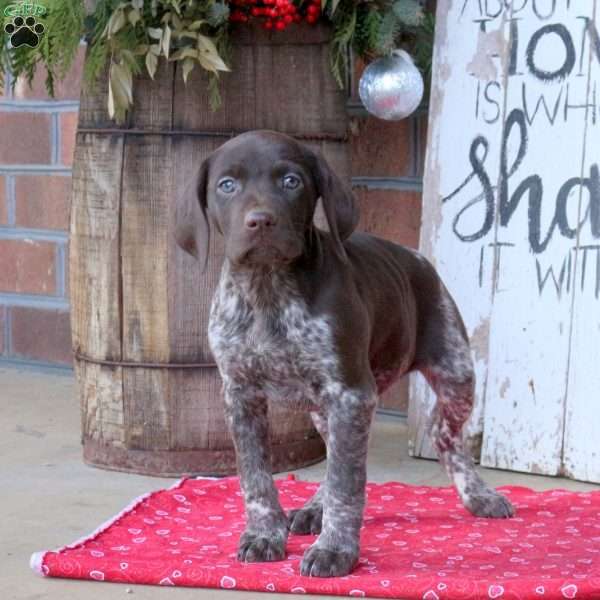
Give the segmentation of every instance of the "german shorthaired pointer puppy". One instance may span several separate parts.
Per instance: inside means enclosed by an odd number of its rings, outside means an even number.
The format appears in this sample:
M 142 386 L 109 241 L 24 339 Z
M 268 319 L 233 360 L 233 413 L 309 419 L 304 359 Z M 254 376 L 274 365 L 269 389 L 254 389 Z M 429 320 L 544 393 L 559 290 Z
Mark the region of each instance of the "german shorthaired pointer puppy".
M 233 437 L 248 523 L 239 543 L 238 560 L 249 562 L 283 560 L 288 534 L 321 534 L 303 556 L 301 574 L 322 577 L 347 575 L 359 558 L 359 538 L 365 502 L 366 458 L 370 426 L 378 396 L 397 378 L 413 370 L 421 371 L 438 396 L 431 420 L 432 434 L 440 458 L 467 509 L 476 516 L 507 518 L 514 513 L 509 501 L 483 482 L 462 442 L 462 428 L 473 406 L 474 375 L 467 336 L 455 303 L 431 265 L 417 252 L 364 233 L 353 233 L 359 217 L 354 195 L 319 155 L 290 137 L 271 131 L 246 132 L 222 145 L 202 164 L 176 209 L 176 238 L 179 245 L 206 265 L 210 225 L 224 236 L 226 257 L 212 306 L 208 331 L 210 345 L 223 379 L 228 422 Z M 325 482 L 303 508 L 285 516 L 271 474 L 267 409 L 267 399 L 310 411 L 316 427 L 327 443 L 327 472 Z M 312 225 L 317 199 L 321 197 L 330 232 L 323 232 Z

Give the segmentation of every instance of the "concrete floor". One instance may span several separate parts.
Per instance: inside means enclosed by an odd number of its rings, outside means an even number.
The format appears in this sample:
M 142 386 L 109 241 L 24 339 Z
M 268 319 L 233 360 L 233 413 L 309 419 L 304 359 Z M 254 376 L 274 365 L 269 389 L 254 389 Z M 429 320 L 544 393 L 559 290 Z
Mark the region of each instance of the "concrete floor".
M 31 552 L 62 546 L 86 534 L 119 511 L 132 499 L 148 491 L 170 485 L 173 481 L 99 470 L 85 466 L 81 459 L 79 410 L 75 383 L 72 376 L 0 367 L 0 507 L 2 516 L 0 542 L 0 596 L 2 600 L 29 599 L 68 600 L 72 598 L 90 600 L 133 597 L 144 599 L 172 598 L 177 600 L 219 598 L 223 600 L 246 600 L 263 595 L 257 593 L 122 585 L 40 578 L 28 568 Z M 407 456 L 406 427 L 401 420 L 379 417 L 375 423 L 369 458 L 369 479 L 375 481 L 397 480 L 409 483 L 446 486 L 447 480 L 436 462 L 412 459 Z M 495 486 L 509 484 L 528 486 L 537 489 L 560 487 L 583 490 L 599 487 L 560 479 L 481 469 L 488 481 Z M 322 463 L 297 472 L 301 479 L 320 480 L 326 466 Z M 291 598 L 287 595 L 268 594 L 269 599 Z

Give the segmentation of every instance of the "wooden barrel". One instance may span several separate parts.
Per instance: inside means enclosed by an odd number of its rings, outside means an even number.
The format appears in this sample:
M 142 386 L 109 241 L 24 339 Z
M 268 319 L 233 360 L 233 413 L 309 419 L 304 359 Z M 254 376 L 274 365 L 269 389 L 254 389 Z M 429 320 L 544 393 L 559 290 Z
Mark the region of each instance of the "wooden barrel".
M 70 254 L 70 290 L 74 354 L 81 399 L 84 460 L 89 464 L 110 469 L 165 476 L 188 474 L 221 475 L 235 473 L 235 455 L 224 417 L 221 381 L 209 349 L 206 334 L 210 303 L 223 259 L 223 243 L 218 235 L 212 236 L 208 271 L 201 275 L 199 263 L 178 248 L 173 241 L 174 202 L 202 160 L 229 138 L 248 129 L 272 129 L 291 134 L 323 152 L 342 176 L 349 174 L 345 94 L 335 83 L 328 68 L 330 31 L 325 27 L 298 26 L 281 35 L 246 26 L 235 35 L 232 73 L 221 76 L 222 109 L 210 111 L 205 74 L 196 69 L 185 86 L 175 65 L 162 63 L 153 82 L 145 77 L 134 84 L 135 105 L 125 126 L 115 126 L 106 113 L 107 84 L 101 80 L 95 90 L 82 92 L 73 176 Z M 307 414 L 270 406 L 272 454 L 275 472 L 299 467 L 321 460 L 326 451 Z

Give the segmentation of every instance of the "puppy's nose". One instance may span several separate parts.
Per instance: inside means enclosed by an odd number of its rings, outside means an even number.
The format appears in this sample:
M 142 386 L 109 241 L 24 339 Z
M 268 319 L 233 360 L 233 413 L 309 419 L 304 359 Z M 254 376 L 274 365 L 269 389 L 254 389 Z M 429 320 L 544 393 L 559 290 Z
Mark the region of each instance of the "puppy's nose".
M 266 211 L 250 211 L 245 218 L 245 226 L 247 229 L 254 230 L 269 229 L 273 227 L 277 224 L 277 219 L 275 215 Z

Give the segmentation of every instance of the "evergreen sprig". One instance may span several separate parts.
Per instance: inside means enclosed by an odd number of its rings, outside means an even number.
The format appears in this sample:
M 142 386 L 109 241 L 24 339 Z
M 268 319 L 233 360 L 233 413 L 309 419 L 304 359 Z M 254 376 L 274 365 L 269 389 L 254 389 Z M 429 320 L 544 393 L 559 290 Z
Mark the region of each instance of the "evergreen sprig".
M 332 0 L 325 0 L 324 8 L 333 23 L 335 33 L 332 45 L 332 66 L 338 82 L 344 81 L 344 69 L 347 65 L 345 58 L 351 50 L 364 59 L 371 60 L 379 56 L 390 55 L 397 47 L 404 47 L 417 56 L 417 63 L 426 76 L 430 73 L 433 36 L 433 15 L 426 13 L 420 0 L 344 0 L 340 0 L 336 3 Z
M 7 40 L 0 45 L 0 79 L 0 89 L 4 88 L 4 73 L 8 72 L 14 75 L 13 84 L 20 75 L 31 85 L 37 66 L 41 63 L 47 71 L 46 86 L 49 94 L 53 97 L 55 80 L 64 77 L 73 61 L 80 43 L 84 20 L 83 3 L 77 0 L 55 0 L 51 2 L 41 3 L 46 10 L 44 14 L 35 14 L 36 20 L 44 26 L 45 32 L 51 32 L 51 34 L 40 36 L 38 45 L 34 48 L 24 45 L 16 49 L 9 48 Z M 0 0 L 0 34 L 4 36 L 4 26 L 15 19 L 10 10 L 5 14 L 7 7 L 20 3 L 14 1 Z
M 379 33 L 383 16 L 376 6 L 371 3 L 364 3 L 358 5 L 357 10 L 357 20 L 354 34 L 353 45 L 354 49 L 358 55 L 364 57 L 373 53 L 373 49 L 377 47 L 378 43 Z

